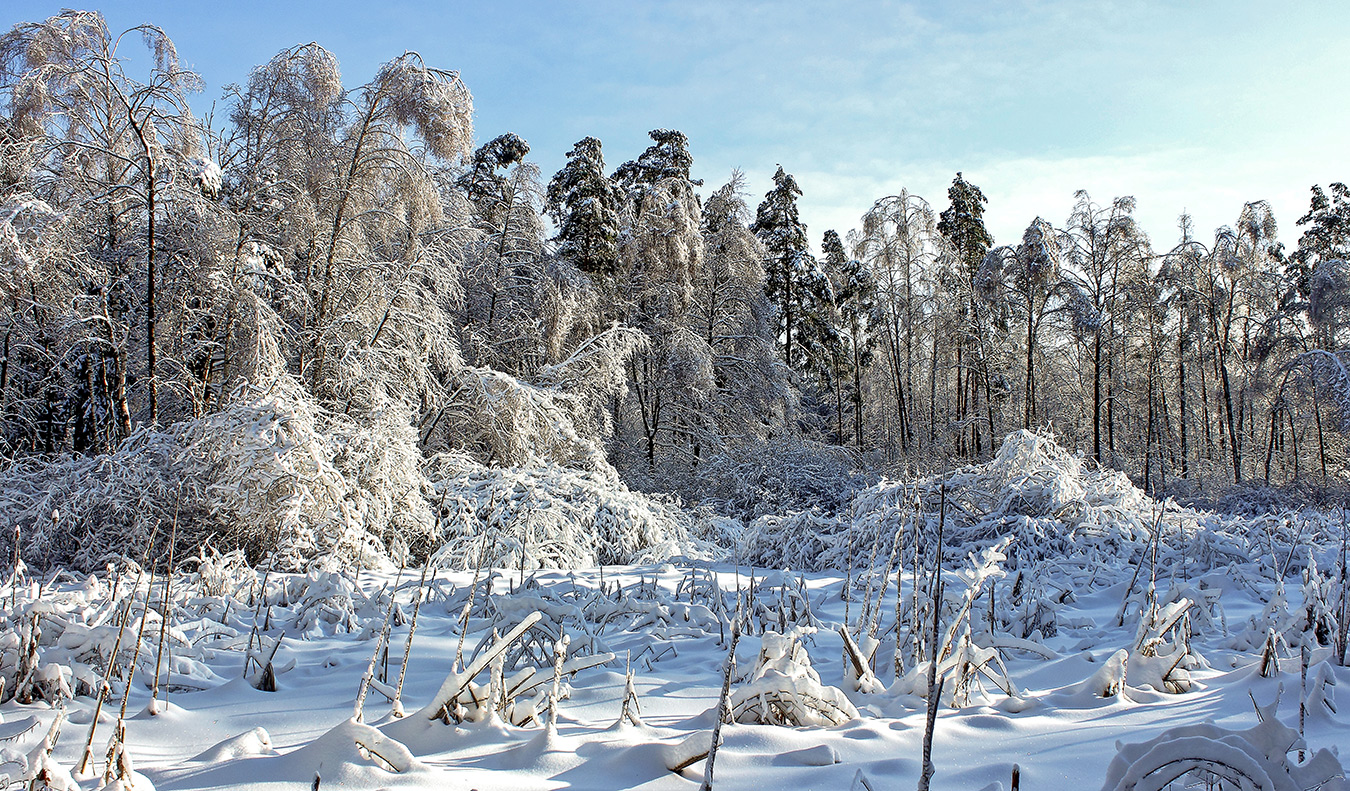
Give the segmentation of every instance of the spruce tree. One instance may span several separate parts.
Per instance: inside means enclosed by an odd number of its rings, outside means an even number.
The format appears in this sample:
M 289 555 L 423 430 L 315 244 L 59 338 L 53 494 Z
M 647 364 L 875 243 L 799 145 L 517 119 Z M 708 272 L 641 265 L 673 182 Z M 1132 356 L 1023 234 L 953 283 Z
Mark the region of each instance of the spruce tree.
M 575 263 L 579 269 L 593 276 L 613 276 L 617 270 L 619 227 L 619 192 L 606 175 L 600 140 L 593 137 L 586 137 L 574 145 L 563 168 L 550 180 L 546 196 L 547 211 L 558 227 L 558 255 Z

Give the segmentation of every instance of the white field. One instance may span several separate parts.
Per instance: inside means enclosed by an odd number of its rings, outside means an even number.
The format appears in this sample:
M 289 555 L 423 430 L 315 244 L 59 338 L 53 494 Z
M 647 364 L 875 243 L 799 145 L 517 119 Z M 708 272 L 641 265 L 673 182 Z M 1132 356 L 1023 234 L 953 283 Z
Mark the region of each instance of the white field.
M 350 724 L 358 689 L 377 643 L 395 574 L 362 573 L 355 592 L 349 576 L 268 574 L 265 649 L 284 634 L 274 659 L 278 691 L 261 692 L 241 677 L 255 612 L 247 602 L 264 575 L 241 566 L 213 565 L 174 578 L 170 673 L 151 714 L 150 692 L 158 649 L 158 579 L 127 706 L 126 744 L 136 772 L 125 785 L 139 789 L 310 788 L 318 774 L 321 788 L 532 789 L 695 789 L 703 778 L 705 760 L 670 771 L 714 725 L 736 591 L 749 589 L 751 569 L 679 559 L 666 564 L 528 574 L 525 589 L 512 594 L 518 571 L 496 571 L 490 597 L 479 581 L 464 650 L 466 663 L 494 625 L 503 632 L 536 609 L 546 616 L 526 637 L 538 654 L 519 663 L 551 667 L 551 642 L 538 631 L 542 624 L 562 622 L 574 656 L 608 650 L 619 658 L 573 675 L 557 708 L 556 733 L 535 722 L 518 727 L 465 707 L 466 721 L 449 725 L 419 715 L 450 672 L 459 642 L 459 620 L 474 574 L 439 572 L 425 587 L 402 696 L 408 714 L 396 719 L 379 683 L 367 695 L 363 716 L 376 730 Z M 1206 723 L 1238 731 L 1257 725 L 1254 700 L 1264 706 L 1279 696 L 1278 717 L 1297 730 L 1300 698 L 1299 652 L 1280 643 L 1280 672 L 1270 679 L 1259 676 L 1260 652 L 1247 645 L 1268 626 L 1293 630 L 1301 608 L 1298 579 L 1290 580 L 1287 610 L 1267 607 L 1270 592 L 1224 571 L 1158 585 L 1158 601 L 1167 602 L 1169 588 L 1208 592 L 1208 603 L 1189 607 L 1193 636 L 1189 690 L 1176 695 L 1142 686 L 1150 677 L 1145 658 L 1130 663 L 1123 691 L 1104 698 L 1088 683 L 1117 651 L 1137 646 L 1140 616 L 1133 603 L 1121 627 L 1116 619 L 1134 568 L 1115 562 L 1097 570 L 1089 585 L 1074 586 L 1075 575 L 1037 580 L 1044 588 L 1072 590 L 1057 610 L 1054 636 L 1030 635 L 1034 650 L 998 649 L 1020 696 L 1009 696 L 989 682 L 957 702 L 945 694 L 932 739 L 935 789 L 1009 788 L 1013 764 L 1020 764 L 1022 788 L 1094 789 L 1101 787 L 1119 742 L 1143 742 L 1177 726 Z M 843 575 L 832 572 L 784 575 L 754 570 L 757 589 L 750 630 L 739 642 L 735 691 L 747 685 L 764 641 L 762 626 L 778 631 L 778 600 L 803 585 L 812 608 L 802 640 L 820 686 L 795 667 L 798 691 L 842 687 L 858 714 L 842 724 L 814 728 L 735 723 L 724 727 L 713 787 L 721 789 L 846 789 L 862 774 L 872 789 L 913 788 L 919 780 L 925 713 L 921 682 L 893 679 L 894 586 L 882 595 L 875 692 L 859 693 L 845 673 L 840 625 L 844 622 Z M 26 612 L 43 611 L 40 663 L 73 669 L 71 691 L 95 678 L 116 637 L 119 608 L 132 601 L 132 618 L 119 655 L 128 664 L 147 585 L 131 596 L 132 577 L 124 574 L 114 598 L 107 578 L 21 587 L 8 618 L 23 624 Z M 1312 649 L 1305 739 L 1312 750 L 1350 744 L 1349 712 L 1334 714 L 1321 703 L 1326 679 L 1350 686 L 1350 671 L 1326 662 L 1330 648 Z M 2 705 L 6 770 L 18 776 L 57 713 L 49 702 Z M 60 769 L 74 771 L 87 736 L 94 700 L 87 693 L 61 702 L 67 717 L 51 757 Z M 396 684 L 419 580 L 415 572 L 401 575 L 385 683 Z M 99 788 L 124 685 L 114 678 L 81 788 Z M 630 655 L 643 725 L 618 724 Z M 989 646 L 987 595 L 971 608 L 973 644 Z M 1010 583 L 1005 576 L 996 589 L 999 634 L 1009 637 Z M 949 570 L 947 625 L 962 601 L 963 582 Z M 867 583 L 855 577 L 849 621 L 857 624 Z M 17 665 L 18 636 L 10 630 L 5 646 L 7 675 Z M 1142 602 L 1148 569 L 1135 582 L 1131 602 Z M 911 577 L 905 572 L 902 594 L 909 602 Z M 361 739 L 385 760 L 356 747 Z

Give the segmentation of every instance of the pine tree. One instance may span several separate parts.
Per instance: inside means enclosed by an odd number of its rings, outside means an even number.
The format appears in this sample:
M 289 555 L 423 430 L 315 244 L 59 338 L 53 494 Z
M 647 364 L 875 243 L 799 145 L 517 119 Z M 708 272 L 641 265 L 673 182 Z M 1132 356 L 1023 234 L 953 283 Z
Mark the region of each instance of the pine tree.
M 691 179 L 692 156 L 689 152 L 687 135 L 677 130 L 657 129 L 648 133 L 654 144 L 646 149 L 637 160 L 624 163 L 617 168 L 611 179 L 632 205 L 640 202 L 643 193 L 647 187 L 668 178 L 677 178 L 701 187 L 703 181 Z
M 1306 228 L 1299 238 L 1299 246 L 1290 257 L 1286 273 L 1295 285 L 1295 290 L 1318 332 L 1317 345 L 1333 352 L 1338 344 L 1335 339 L 1339 315 L 1350 299 L 1346 287 L 1347 277 L 1345 261 L 1350 257 L 1350 190 L 1339 181 L 1331 185 L 1330 197 L 1319 185 L 1312 186 L 1312 204 L 1306 215 L 1299 217 L 1299 224 Z
M 546 199 L 547 211 L 559 228 L 556 239 L 559 243 L 558 254 L 592 276 L 612 276 L 617 272 L 618 253 L 620 193 L 606 175 L 600 140 L 593 137 L 587 137 L 575 144 L 564 166 L 552 179 L 547 189 Z
M 993 241 L 983 222 L 984 205 L 988 200 L 978 187 L 964 180 L 959 171 L 948 191 L 950 206 L 940 214 L 937 229 L 950 243 L 959 262 L 963 265 L 968 276 L 973 278 Z
M 537 166 L 524 160 L 530 149 L 526 142 L 514 133 L 508 133 L 492 139 L 474 152 L 469 170 L 456 181 L 472 205 L 476 229 L 481 233 L 467 246 L 461 279 L 464 291 L 462 310 L 466 325 L 462 343 L 467 357 L 476 365 L 487 365 L 514 375 L 524 375 L 549 357 L 549 343 L 542 337 L 547 325 L 538 318 L 548 313 L 545 302 L 553 290 L 546 287 L 542 252 L 543 232 L 538 210 L 542 194 Z
M 829 305 L 828 280 L 820 270 L 810 252 L 805 226 L 800 219 L 796 198 L 802 194 L 794 178 L 780 166 L 774 176 L 774 188 L 768 192 L 760 205 L 752 228 L 766 248 L 766 295 L 778 309 L 778 337 L 782 340 L 785 360 L 790 368 L 803 354 L 797 353 L 800 348 L 808 358 L 816 355 L 811 341 L 819 339 L 812 337 L 823 322 L 817 312 Z
M 982 384 L 990 437 L 995 433 L 989 356 L 985 343 L 984 323 L 976 295 L 976 277 L 982 262 L 993 241 L 984 224 L 982 217 L 987 199 L 978 187 L 964 180 L 959 171 L 948 191 L 951 206 L 941 213 L 937 228 L 950 246 L 959 272 L 963 295 L 963 331 L 957 346 L 956 401 L 955 423 L 964 424 L 969 416 L 975 414 Z M 958 434 L 956 450 L 959 456 L 969 452 L 979 455 L 981 448 L 980 432 L 976 423 L 971 423 L 970 447 L 966 446 L 964 436 Z M 971 355 L 977 359 L 967 360 Z
M 465 193 L 482 220 L 492 227 L 501 226 L 503 215 L 509 212 L 513 203 L 508 177 L 501 172 L 523 161 L 530 149 L 526 141 L 515 134 L 508 132 L 493 139 L 476 150 L 472 156 L 469 170 L 455 182 Z

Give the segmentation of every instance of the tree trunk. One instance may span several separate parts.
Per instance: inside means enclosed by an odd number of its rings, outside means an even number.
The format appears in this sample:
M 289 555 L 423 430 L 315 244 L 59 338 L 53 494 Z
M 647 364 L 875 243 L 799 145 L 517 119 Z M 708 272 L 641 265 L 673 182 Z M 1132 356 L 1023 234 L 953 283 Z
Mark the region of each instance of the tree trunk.
M 936 413 L 937 369 L 939 345 L 939 335 L 935 326 L 933 334 L 933 345 L 930 369 L 930 391 L 928 445 L 930 451 L 936 443 Z
M 1093 358 L 1094 362 L 1093 423 L 1093 453 L 1094 459 L 1100 466 L 1101 462 L 1101 409 L 1102 405 L 1101 382 L 1101 333 L 1099 329 L 1094 336 Z
M 154 168 L 150 167 L 147 153 L 147 277 L 146 300 L 147 365 L 149 395 L 150 425 L 158 426 L 158 412 L 156 371 L 157 363 L 156 314 L 156 201 Z
M 863 447 L 863 402 L 861 388 L 861 356 L 855 341 L 854 346 L 854 358 L 853 373 L 854 427 L 856 446 L 860 451 Z M 907 444 L 904 440 L 906 428 L 902 410 L 902 423 L 901 427 L 902 451 L 907 451 Z
M 1034 401 L 1034 377 L 1033 346 L 1034 342 L 1033 301 L 1029 294 L 1027 302 L 1026 368 L 1025 391 L 1024 428 L 1030 430 L 1033 424 L 1035 412 Z
M 1220 360 L 1220 368 L 1225 404 L 1228 415 L 1228 433 L 1235 484 L 1241 483 L 1241 452 L 1239 442 L 1238 429 L 1234 415 L 1232 394 L 1229 374 L 1226 360 Z
M 1177 347 L 1177 370 L 1179 425 L 1181 464 L 1181 476 L 1189 479 L 1189 458 L 1186 409 L 1186 392 L 1184 338 L 1185 334 L 1183 317 L 1183 323 L 1179 331 Z

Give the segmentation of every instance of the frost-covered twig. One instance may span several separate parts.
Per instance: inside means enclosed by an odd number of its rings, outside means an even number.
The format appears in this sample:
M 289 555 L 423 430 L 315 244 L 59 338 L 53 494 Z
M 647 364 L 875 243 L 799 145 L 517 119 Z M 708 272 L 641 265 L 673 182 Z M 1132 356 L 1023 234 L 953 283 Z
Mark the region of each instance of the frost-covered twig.
M 177 538 L 179 510 L 176 504 L 171 531 L 168 559 L 168 565 L 164 583 L 160 630 L 156 660 L 154 680 L 152 688 L 151 711 L 155 711 L 157 706 L 160 678 L 166 644 L 166 638 L 171 612 L 172 580 L 174 572 L 174 563 Z M 167 701 L 167 674 L 171 673 L 171 664 L 166 673 L 166 703 Z
M 735 655 L 741 634 L 739 617 L 732 622 L 732 634 L 727 658 L 724 665 L 723 681 L 717 709 L 717 714 L 713 729 L 709 751 L 706 759 L 704 777 L 699 791 L 712 791 L 715 759 L 721 740 L 721 729 L 729 716 L 730 706 L 730 685 L 736 669 L 736 660 Z
M 401 662 L 399 675 L 392 704 L 394 717 L 402 717 L 404 713 L 401 699 L 401 695 L 405 679 L 414 636 L 417 628 L 420 609 L 424 599 L 423 590 L 428 572 L 432 564 L 432 556 L 428 554 L 416 591 L 416 597 L 410 623 L 409 632 L 405 642 L 405 649 Z

